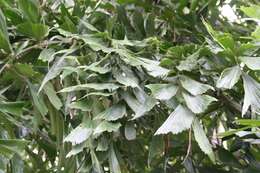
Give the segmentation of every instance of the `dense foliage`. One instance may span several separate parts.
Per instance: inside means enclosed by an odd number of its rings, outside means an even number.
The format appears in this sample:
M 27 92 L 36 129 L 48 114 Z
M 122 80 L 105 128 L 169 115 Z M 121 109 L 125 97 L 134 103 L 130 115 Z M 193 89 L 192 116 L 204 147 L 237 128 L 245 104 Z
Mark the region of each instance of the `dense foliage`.
M 236 9 L 237 20 L 232 23 L 221 15 L 220 9 L 228 2 L 220 0 L 75 0 L 0 0 L 0 172 L 17 173 L 41 173 L 52 172 L 75 173 L 142 173 L 146 172 L 157 173 L 183 172 L 194 173 L 220 173 L 224 172 L 245 173 L 255 173 L 260 172 L 260 90 L 260 5 L 255 1 L 230 0 L 229 4 Z

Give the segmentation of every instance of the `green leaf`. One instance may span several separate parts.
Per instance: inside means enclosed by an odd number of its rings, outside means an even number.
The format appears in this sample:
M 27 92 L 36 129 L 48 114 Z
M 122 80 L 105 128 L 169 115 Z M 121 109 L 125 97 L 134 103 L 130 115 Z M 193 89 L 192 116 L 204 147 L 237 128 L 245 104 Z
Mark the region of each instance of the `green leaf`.
M 139 39 L 143 39 L 145 35 L 144 23 L 144 19 L 143 18 L 142 13 L 141 13 L 137 10 L 135 10 L 133 16 L 133 26 L 135 30 L 135 33 L 138 38 Z
M 218 80 L 216 86 L 219 88 L 231 89 L 238 81 L 241 75 L 241 70 L 239 66 L 233 66 L 235 67 L 226 68 L 221 74 L 221 75 Z
M 116 104 L 107 109 L 96 116 L 95 119 L 103 119 L 109 121 L 114 121 L 121 118 L 126 115 L 126 108 L 124 104 L 120 103 L 119 103 L 117 104 Z
M 170 70 L 167 69 L 160 66 L 159 67 L 160 62 L 158 61 L 151 60 L 143 58 L 139 59 L 141 60 L 141 64 L 147 71 L 151 76 L 156 77 L 163 77 L 167 76 L 170 71 Z
M 127 102 L 128 106 L 135 112 L 133 119 L 136 119 L 142 117 L 145 113 L 149 111 L 155 106 L 156 102 L 157 101 L 153 98 L 145 94 L 144 91 L 140 90 L 141 89 L 136 89 L 135 92 L 135 96 L 127 92 L 122 93 L 122 95 L 123 99 Z
M 246 64 L 250 69 L 255 70 L 260 70 L 260 57 L 240 57 L 240 60 Z
M 258 26 L 255 30 L 255 31 L 251 33 L 251 36 L 258 40 L 260 40 L 260 26 Z
M 134 56 L 134 55 L 131 51 L 124 49 L 117 49 L 113 50 L 118 54 L 119 54 L 120 58 L 127 64 L 131 65 L 132 66 L 141 66 L 143 63 L 138 57 Z
M 247 111 L 250 105 L 253 112 L 255 111 L 259 113 L 260 109 L 260 84 L 247 74 L 243 73 L 242 76 L 243 77 L 244 89 L 245 94 L 244 95 L 244 101 L 242 111 L 242 115 L 244 115 Z
M 79 26 L 80 24 L 79 28 L 81 28 L 83 26 L 91 31 L 96 32 L 100 32 L 97 28 L 88 22 L 84 20 L 80 19 L 80 21 Z
M 133 88 L 138 87 L 138 82 L 139 84 L 138 78 L 136 77 L 131 69 L 126 67 L 127 66 L 121 66 L 121 69 L 117 71 L 116 70 L 113 74 L 116 80 L 121 84 L 126 85 L 124 86 L 129 86 Z
M 78 74 L 82 73 L 82 70 L 79 69 L 74 67 L 69 67 L 67 66 L 62 68 L 62 72 L 60 76 L 61 80 L 64 80 L 66 78 L 70 78 L 68 77 L 74 73 L 77 73 Z
M 12 49 L 10 44 L 9 37 L 7 29 L 7 25 L 6 22 L 5 17 L 1 9 L 0 10 L 0 48 L 5 50 L 6 52 L 10 52 Z
M 12 6 L 13 0 L 0 0 L 0 6 L 4 8 L 8 8 L 9 7 L 10 8 Z
M 74 109 L 80 109 L 82 111 L 91 111 L 92 109 L 92 101 L 88 99 L 83 99 L 81 100 L 72 102 L 69 106 L 69 108 Z
M 148 43 L 149 39 L 141 41 L 135 40 L 130 40 L 126 37 L 125 36 L 123 40 L 112 39 L 112 43 L 113 47 L 117 47 L 115 48 L 125 46 L 139 47 L 142 48 L 148 46 L 147 41 Z
M 93 173 L 104 173 L 103 169 L 94 151 L 95 150 L 91 150 L 90 152 L 91 156 L 93 171 Z
M 214 30 L 210 24 L 209 24 L 204 20 L 203 19 L 203 24 L 204 24 L 207 30 L 213 39 L 223 48 L 229 51 L 230 50 L 234 50 L 235 46 L 235 42 L 231 35 L 226 33 L 220 33 Z
M 68 158 L 72 156 L 76 155 L 83 151 L 83 150 L 86 146 L 86 144 L 87 143 L 83 142 L 82 143 L 74 145 L 73 145 L 71 150 L 66 156 L 66 158 Z
M 103 137 L 99 138 L 98 147 L 97 145 L 96 151 L 107 151 L 109 147 L 108 143 L 108 139 L 106 137 L 102 136 Z
M 145 29 L 147 37 L 151 37 L 151 36 L 155 35 L 156 31 L 155 24 L 155 17 L 152 13 L 148 15 L 145 22 Z
M 111 145 L 109 152 L 109 162 L 110 172 L 115 173 L 121 173 L 121 170 L 120 165 L 115 152 L 113 145 Z
M 195 118 L 192 125 L 193 130 L 195 139 L 197 142 L 202 151 L 209 156 L 209 158 L 213 161 L 211 162 L 215 163 L 215 158 L 214 153 L 212 149 L 212 147 L 199 121 L 197 118 Z
M 104 89 L 112 90 L 112 91 L 117 89 L 121 86 L 113 83 L 86 83 L 88 84 L 84 84 L 68 87 L 63 89 L 58 92 L 70 92 L 84 90 L 88 89 L 101 90 L 106 90 Z
M 84 70 L 87 70 L 95 72 L 102 74 L 105 74 L 111 71 L 111 68 L 106 66 L 102 67 L 100 66 L 96 66 L 100 63 L 99 62 L 95 62 L 97 63 L 94 63 L 89 66 L 84 67 Z
M 83 98 L 93 95 L 96 96 L 102 96 L 107 97 L 115 94 L 116 92 L 107 93 L 105 92 L 89 92 L 89 93 L 83 96 Z
M 37 72 L 35 70 L 34 72 L 33 65 L 29 64 L 16 63 L 14 66 L 15 66 L 16 71 L 20 73 L 22 75 L 29 78 L 33 78 L 36 74 L 37 76 Z
M 38 23 L 40 20 L 40 16 L 41 18 L 40 14 L 39 5 L 37 1 L 31 0 L 18 0 L 18 4 L 19 8 L 22 10 L 24 16 L 27 20 L 31 22 Z
M 190 93 L 193 95 L 199 95 L 204 93 L 208 91 L 209 90 L 213 90 L 214 92 L 214 88 L 212 86 L 198 82 L 186 76 L 181 76 L 180 79 L 181 84 L 183 88 L 184 88 Z
M 44 102 L 42 94 L 39 93 L 37 96 L 37 87 L 32 84 L 29 81 L 28 83 L 28 87 L 29 85 L 31 95 L 33 100 L 34 105 L 38 110 L 42 116 L 45 116 L 48 112 L 48 110 Z
M 12 151 L 14 150 L 8 148 L 8 147 L 0 145 L 1 146 L 0 151 L 1 156 L 4 157 L 11 159 L 15 153 L 15 151 Z
M 0 102 L 0 111 L 5 113 L 9 113 L 14 115 L 21 116 L 23 112 L 24 103 L 22 102 Z
M 118 130 L 120 128 L 121 124 L 119 123 L 114 123 L 106 121 L 102 121 L 95 129 L 94 131 L 94 135 L 99 134 L 100 134 L 107 131 L 108 132 L 114 132 Z
M 135 127 L 133 123 L 127 123 L 125 126 L 124 134 L 125 134 L 126 139 L 130 141 L 131 140 L 137 139 L 136 138 L 136 131 Z
M 65 30 L 70 32 L 71 33 L 77 33 L 77 28 L 74 23 L 73 23 L 69 17 L 65 16 L 64 17 L 63 23 L 64 22 L 60 27 Z
M 8 18 L 11 22 L 13 25 L 17 25 L 24 22 L 25 21 L 22 16 L 22 15 L 18 9 L 9 7 L 5 9 L 4 8 L 4 12 L 7 19 Z
M 76 38 L 81 39 L 93 50 L 96 51 L 102 51 L 106 53 L 110 53 L 116 50 L 112 49 L 114 48 L 109 48 L 101 39 L 96 37 L 97 36 L 85 34 L 83 35 L 79 35 L 75 36 Z
M 23 173 L 24 171 L 24 162 L 21 157 L 17 154 L 15 154 L 12 159 L 11 161 L 12 167 L 12 171 L 15 173 Z
M 22 34 L 28 37 L 34 38 L 35 39 L 39 41 L 40 40 L 41 40 L 48 35 L 49 29 L 49 27 L 43 24 L 27 22 L 17 25 L 17 31 Z
M 91 135 L 93 131 L 91 127 L 84 125 L 86 124 L 80 124 L 80 125 L 76 127 L 76 128 L 72 130 L 68 136 L 64 138 L 64 142 L 71 142 L 73 146 L 74 145 L 79 144 L 87 140 Z
M 0 139 L 0 154 L 9 158 L 11 158 L 15 153 L 20 154 L 22 153 L 24 149 L 27 145 L 30 142 L 25 140 L 11 139 Z
M 260 120 L 246 119 L 238 119 L 240 120 L 235 120 L 235 122 L 241 125 L 250 126 L 255 127 L 259 127 L 260 125 Z
M 166 120 L 156 132 L 155 135 L 164 134 L 168 134 L 166 133 L 172 132 L 173 134 L 177 134 L 181 132 L 190 128 L 195 117 L 195 115 L 185 107 L 184 107 L 181 105 L 179 105 L 169 116 Z
M 190 93 L 183 92 L 182 94 L 186 103 L 188 108 L 194 113 L 196 114 L 203 113 L 213 101 L 217 101 L 217 99 L 215 99 L 215 98 L 208 95 L 198 95 L 194 96 L 189 94 Z
M 194 70 L 197 66 L 198 65 L 199 51 L 196 51 L 196 52 L 185 58 L 185 60 L 181 61 L 179 65 L 176 68 L 180 71 L 190 71 Z
M 215 31 L 209 23 L 208 23 L 203 19 L 202 21 L 208 32 L 215 41 L 217 41 L 216 36 L 218 35 L 217 31 Z
M 63 67 L 67 64 L 64 56 L 62 57 L 61 57 L 55 62 L 54 63 L 51 68 L 50 68 L 48 72 L 44 78 L 39 89 L 38 93 L 42 90 L 44 86 L 49 80 L 53 79 L 61 73 Z
M 145 86 L 150 89 L 152 93 L 152 94 L 156 99 L 163 100 L 168 100 L 170 99 L 176 94 L 178 90 L 178 86 L 177 86 L 173 84 L 150 84 Z
M 10 88 L 10 85 L 4 88 L 0 89 L 0 102 L 2 100 L 6 100 L 6 98 L 3 94 Z
M 152 161 L 155 160 L 156 156 L 160 158 L 162 157 L 165 150 L 164 145 L 165 147 L 164 142 L 162 134 L 161 136 L 153 136 L 151 141 L 149 145 L 148 163 L 148 166 L 151 166 Z
M 192 0 L 190 6 L 190 10 L 195 12 L 197 7 L 199 6 L 199 1 L 197 0 Z
M 152 60 L 135 56 L 134 54 L 129 51 L 122 49 L 115 49 L 114 51 L 119 54 L 121 59 L 126 63 L 132 66 L 142 66 L 147 70 L 148 74 L 154 77 L 166 77 L 170 71 L 170 70 L 167 69 L 160 66 L 160 61 Z
M 219 160 L 223 163 L 232 167 L 237 168 L 241 168 L 242 166 L 239 161 L 232 153 L 232 152 L 229 151 L 221 147 L 219 147 L 218 150 L 218 160 Z
M 62 107 L 62 103 L 60 99 L 57 95 L 55 90 L 54 89 L 53 85 L 49 82 L 43 87 L 45 88 L 43 88 L 46 95 L 48 96 L 49 100 L 56 109 L 58 110 Z
M 227 50 L 230 49 L 230 50 L 234 50 L 235 46 L 235 42 L 233 38 L 232 39 L 232 35 L 225 33 L 225 34 L 217 36 L 217 40 L 220 45 Z
M 119 22 L 123 24 L 127 32 L 128 31 L 130 34 L 130 31 L 133 31 L 133 29 L 129 20 L 127 16 L 127 15 L 126 11 L 124 7 L 120 5 L 121 6 L 117 6 L 117 8 L 118 18 Z
M 50 62 L 54 59 L 55 51 L 55 50 L 50 48 L 48 49 L 43 49 L 40 54 L 38 58 L 39 59 L 43 61 L 44 62 Z
M 248 16 L 252 18 L 259 19 L 260 19 L 260 5 L 252 5 L 248 7 L 244 6 L 241 6 L 240 9 Z
M 226 131 L 222 133 L 216 134 L 219 136 L 217 137 L 223 138 L 229 136 L 230 136 L 237 133 L 250 128 L 252 127 L 248 126 L 246 127 L 240 128 L 232 130 Z

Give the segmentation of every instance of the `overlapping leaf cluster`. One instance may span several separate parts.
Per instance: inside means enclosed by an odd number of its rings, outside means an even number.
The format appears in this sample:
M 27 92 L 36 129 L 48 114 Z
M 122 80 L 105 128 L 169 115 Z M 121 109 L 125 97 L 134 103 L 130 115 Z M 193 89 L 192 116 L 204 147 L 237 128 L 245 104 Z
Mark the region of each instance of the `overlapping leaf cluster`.
M 260 68 L 259 45 L 259 17 L 260 6 L 236 2 L 237 6 L 241 6 L 241 16 L 247 15 L 250 20 L 231 24 L 221 17 L 218 7 L 224 4 L 215 0 L 205 1 L 192 0 L 178 1 L 121 0 L 115 1 L 64 1 L 2 0 L 0 4 L 0 66 L 0 124 L 0 172 L 61 172 L 72 173 L 76 172 L 97 173 L 109 172 L 114 173 L 151 172 L 259 172 L 259 130 L 260 94 L 259 72 Z

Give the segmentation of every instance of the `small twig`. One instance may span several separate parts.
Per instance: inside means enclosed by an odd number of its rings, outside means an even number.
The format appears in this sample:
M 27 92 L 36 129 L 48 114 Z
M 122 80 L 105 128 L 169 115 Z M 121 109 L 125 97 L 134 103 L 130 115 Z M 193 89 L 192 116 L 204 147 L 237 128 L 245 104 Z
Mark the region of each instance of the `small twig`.
M 40 44 L 36 44 L 25 49 L 20 52 L 19 54 L 15 55 L 15 59 L 19 59 L 21 57 L 25 54 L 34 49 L 41 49 L 45 47 L 45 46 L 49 44 L 47 43 L 42 44 L 44 43 L 38 43 Z
M 166 135 L 164 135 L 164 143 L 165 143 L 164 147 L 165 145 L 164 149 L 164 153 L 166 157 L 168 156 L 170 144 L 169 143 L 169 137 L 166 133 Z
M 233 110 L 238 112 L 241 113 L 241 110 L 242 106 L 238 103 L 231 99 L 227 96 L 223 94 L 222 94 L 219 96 L 220 98 L 221 99 L 233 109 Z
M 187 153 L 182 163 L 183 164 L 185 162 L 189 155 L 191 150 L 192 142 L 191 143 L 192 139 L 192 131 L 190 127 L 189 134 L 189 144 L 187 149 Z

